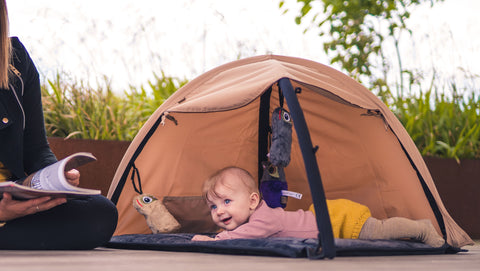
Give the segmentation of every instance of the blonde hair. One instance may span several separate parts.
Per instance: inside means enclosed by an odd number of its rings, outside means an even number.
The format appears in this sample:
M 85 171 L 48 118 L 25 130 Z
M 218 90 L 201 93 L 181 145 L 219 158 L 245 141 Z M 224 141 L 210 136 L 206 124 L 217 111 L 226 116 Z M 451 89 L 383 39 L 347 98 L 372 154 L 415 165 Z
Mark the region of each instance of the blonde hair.
M 250 193 L 259 193 L 257 185 L 254 179 L 250 173 L 242 168 L 231 166 L 222 169 L 213 174 L 210 178 L 206 180 L 203 186 L 202 192 L 205 199 L 208 200 L 207 196 L 212 195 L 217 197 L 220 196 L 216 194 L 215 189 L 217 184 L 221 184 L 226 186 L 232 189 L 238 189 L 238 185 L 242 185 Z M 236 182 L 232 184 L 232 178 L 227 177 L 233 176 L 238 177 L 234 180 L 238 180 L 241 182 Z
M 9 36 L 9 31 L 8 14 L 6 4 L 6 0 L 1 0 L 0 3 L 0 88 L 8 88 L 9 80 L 9 66 L 11 58 L 11 44 Z

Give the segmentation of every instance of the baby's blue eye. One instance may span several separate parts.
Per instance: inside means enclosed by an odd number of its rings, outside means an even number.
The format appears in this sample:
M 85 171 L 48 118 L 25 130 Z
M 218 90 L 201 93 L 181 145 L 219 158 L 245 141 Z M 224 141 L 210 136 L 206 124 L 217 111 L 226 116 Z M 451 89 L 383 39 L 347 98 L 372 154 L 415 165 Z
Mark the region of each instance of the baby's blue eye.
M 215 205 L 211 205 L 210 208 L 212 210 L 214 210 L 218 207 Z
M 228 199 L 227 199 L 223 202 L 225 202 L 225 204 L 228 204 L 232 201 Z

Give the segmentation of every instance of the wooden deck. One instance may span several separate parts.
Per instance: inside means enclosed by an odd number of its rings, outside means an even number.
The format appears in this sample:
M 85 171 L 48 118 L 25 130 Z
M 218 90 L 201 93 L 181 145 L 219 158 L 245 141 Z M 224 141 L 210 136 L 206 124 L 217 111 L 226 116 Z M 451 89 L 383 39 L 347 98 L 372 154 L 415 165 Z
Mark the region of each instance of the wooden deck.
M 28 271 L 36 270 L 89 271 L 99 270 L 106 271 L 110 270 L 115 271 L 181 270 L 209 271 L 220 270 L 224 271 L 257 270 L 265 271 L 298 270 L 366 270 L 370 271 L 381 270 L 433 270 L 438 271 L 449 270 L 480 270 L 480 240 L 476 241 L 476 246 L 463 247 L 469 251 L 451 255 L 390 256 L 376 257 L 338 257 L 332 260 L 322 260 L 296 259 L 273 257 L 225 255 L 202 253 L 170 252 L 142 250 L 122 250 L 103 248 L 99 248 L 89 251 L 0 251 L 0 270 L 17 271 L 23 270 Z

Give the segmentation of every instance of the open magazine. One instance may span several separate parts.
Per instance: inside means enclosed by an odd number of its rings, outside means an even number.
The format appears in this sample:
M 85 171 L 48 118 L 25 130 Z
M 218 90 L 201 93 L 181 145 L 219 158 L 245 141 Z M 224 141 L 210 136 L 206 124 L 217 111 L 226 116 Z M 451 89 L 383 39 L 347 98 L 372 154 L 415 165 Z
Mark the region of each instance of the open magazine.
M 89 189 L 77 187 L 69 184 L 65 176 L 65 172 L 96 160 L 96 158 L 90 153 L 84 152 L 80 152 L 71 155 L 30 175 L 26 179 L 25 181 L 31 183 L 31 187 L 18 184 L 14 182 L 4 182 L 0 183 L 0 199 L 4 192 L 9 192 L 15 199 L 29 199 L 46 196 L 55 197 L 80 197 L 90 195 L 97 195 L 102 192 L 99 190 Z

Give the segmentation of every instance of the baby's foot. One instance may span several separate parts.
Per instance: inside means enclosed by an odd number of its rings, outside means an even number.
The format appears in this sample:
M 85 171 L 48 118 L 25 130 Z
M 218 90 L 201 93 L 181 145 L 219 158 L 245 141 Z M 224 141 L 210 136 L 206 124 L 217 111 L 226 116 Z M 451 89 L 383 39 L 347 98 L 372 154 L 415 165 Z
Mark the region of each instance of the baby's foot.
M 445 244 L 445 240 L 439 235 L 430 220 L 426 219 L 423 219 L 418 221 L 420 223 L 424 225 L 424 234 L 422 234 L 422 242 L 435 248 L 443 246 Z

